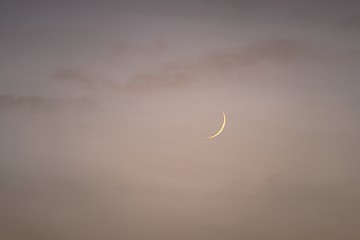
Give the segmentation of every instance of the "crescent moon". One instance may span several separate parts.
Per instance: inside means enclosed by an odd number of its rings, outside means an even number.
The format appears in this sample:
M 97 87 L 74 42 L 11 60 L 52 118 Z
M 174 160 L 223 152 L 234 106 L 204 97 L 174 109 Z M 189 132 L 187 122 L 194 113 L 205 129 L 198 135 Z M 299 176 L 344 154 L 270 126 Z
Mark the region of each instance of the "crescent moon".
M 223 123 L 219 131 L 215 134 L 209 137 L 207 137 L 207 139 L 211 139 L 216 137 L 217 136 L 222 132 L 225 127 L 226 123 L 226 116 L 224 112 L 223 113 Z

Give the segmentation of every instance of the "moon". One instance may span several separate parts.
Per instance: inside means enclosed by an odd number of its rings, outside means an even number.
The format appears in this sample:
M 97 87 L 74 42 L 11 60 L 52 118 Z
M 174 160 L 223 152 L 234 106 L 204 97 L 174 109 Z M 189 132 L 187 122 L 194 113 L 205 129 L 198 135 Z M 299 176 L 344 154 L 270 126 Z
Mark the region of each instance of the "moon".
M 223 123 L 219 131 L 213 135 L 209 137 L 207 137 L 207 139 L 211 139 L 216 137 L 217 136 L 222 132 L 225 127 L 226 123 L 226 116 L 224 112 L 222 112 L 223 114 Z

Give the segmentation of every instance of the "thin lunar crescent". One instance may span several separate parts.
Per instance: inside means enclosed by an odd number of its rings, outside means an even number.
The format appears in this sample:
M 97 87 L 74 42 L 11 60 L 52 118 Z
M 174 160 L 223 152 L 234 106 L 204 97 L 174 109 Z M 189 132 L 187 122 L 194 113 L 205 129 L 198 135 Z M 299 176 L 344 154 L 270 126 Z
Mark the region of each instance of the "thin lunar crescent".
M 223 113 L 223 122 L 222 126 L 219 131 L 215 134 L 209 137 L 207 137 L 207 139 L 211 139 L 214 138 L 220 134 L 223 130 L 226 124 L 226 116 L 224 112 Z

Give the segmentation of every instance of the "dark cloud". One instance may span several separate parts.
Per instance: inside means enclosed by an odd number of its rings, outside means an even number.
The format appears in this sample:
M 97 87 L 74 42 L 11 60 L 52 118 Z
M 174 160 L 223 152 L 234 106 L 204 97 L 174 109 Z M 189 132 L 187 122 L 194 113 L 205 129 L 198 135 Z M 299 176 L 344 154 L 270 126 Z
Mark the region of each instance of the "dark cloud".
M 115 45 L 112 49 L 112 55 L 117 56 L 128 57 L 133 55 L 142 56 L 152 56 L 160 54 L 167 48 L 167 44 L 164 40 L 158 39 L 147 44 L 143 44 L 137 43 L 133 41 L 124 40 Z
M 217 80 L 207 80 L 209 75 L 215 78 L 233 72 L 240 75 L 250 69 L 261 72 L 262 64 L 267 64 L 281 66 L 285 68 L 291 64 L 304 64 L 309 63 L 329 65 L 330 64 L 345 64 L 357 62 L 359 58 L 358 50 L 346 51 L 339 49 L 319 46 L 320 44 L 305 42 L 289 39 L 275 39 L 252 42 L 239 47 L 226 50 L 210 50 L 197 56 L 197 58 L 186 61 L 178 59 L 169 60 L 153 67 L 146 72 L 139 72 L 132 75 L 125 81 L 120 82 L 116 79 L 97 75 L 91 73 L 91 69 L 72 68 L 60 70 L 53 75 L 53 79 L 59 82 L 77 83 L 84 87 L 95 89 L 101 89 L 128 92 L 141 92 L 181 88 L 192 85 L 192 83 L 204 81 L 210 83 Z M 232 80 L 221 79 L 221 82 Z
M 285 66 L 293 63 L 302 64 L 306 63 L 327 64 L 332 64 L 355 63 L 360 60 L 358 49 L 348 50 L 342 50 L 335 47 L 329 47 L 323 46 L 319 43 L 303 42 L 295 40 L 285 39 L 273 39 L 275 40 L 258 41 L 238 49 L 234 49 L 230 51 L 214 51 L 206 55 L 202 61 L 202 62 L 206 67 L 207 64 L 210 69 L 223 69 L 227 70 L 232 69 L 237 69 L 245 67 L 254 66 L 264 63 L 275 64 Z
M 232 51 L 224 52 L 215 51 L 208 54 L 204 59 L 202 63 L 207 65 L 211 68 L 226 69 L 230 69 L 239 68 L 256 65 L 264 62 L 281 63 L 285 64 L 295 59 L 299 59 L 302 55 L 306 54 L 309 50 L 307 46 L 299 42 L 294 40 L 281 39 L 279 40 L 274 40 L 264 41 L 252 43 L 248 45 L 238 49 L 233 49 Z
M 168 89 L 172 89 L 185 86 L 192 82 L 193 80 L 189 74 L 190 69 L 172 65 L 162 68 L 156 72 L 142 73 L 136 74 L 131 77 L 125 82 L 120 83 L 117 79 L 110 79 L 106 77 L 92 76 L 92 73 L 86 73 L 78 68 L 62 70 L 54 74 L 53 80 L 63 83 L 75 83 L 82 87 L 88 88 L 93 90 L 98 89 L 125 92 L 141 92 L 154 91 Z
M 186 86 L 190 82 L 192 82 L 191 76 L 190 76 L 185 73 L 178 73 L 160 73 L 159 75 L 147 74 L 141 74 L 137 75 L 130 79 L 130 82 L 124 85 L 124 90 L 135 91 L 147 91 L 167 89 L 171 89 Z
M 79 110 L 83 110 L 92 109 L 97 105 L 92 99 L 88 98 L 70 99 L 66 99 L 46 98 L 38 96 L 24 96 L 4 95 L 0 95 L 0 110 L 19 110 L 42 111 L 54 111 L 71 108 Z
M 135 89 L 150 90 L 173 88 L 183 86 L 188 86 L 192 83 L 198 82 L 207 83 L 215 82 L 221 77 L 220 83 L 232 82 L 231 78 L 221 78 L 225 75 L 230 75 L 234 73 L 241 77 L 247 70 L 251 69 L 250 74 L 254 72 L 262 72 L 262 65 L 270 65 L 279 66 L 285 69 L 291 65 L 298 64 L 319 64 L 324 66 L 331 65 L 344 66 L 344 64 L 353 64 L 359 61 L 359 57 L 358 50 L 348 51 L 333 48 L 318 46 L 318 44 L 287 39 L 275 39 L 269 40 L 259 41 L 247 44 L 241 47 L 227 50 L 211 50 L 206 53 L 200 55 L 196 60 L 167 62 L 163 66 L 151 73 L 134 75 L 124 86 L 126 89 L 137 90 Z
M 90 88 L 94 88 L 95 81 L 92 77 L 83 72 L 80 68 L 71 68 L 67 69 L 62 69 L 58 71 L 57 71 L 53 74 L 52 79 L 61 83 L 74 83 L 79 84 L 84 87 Z

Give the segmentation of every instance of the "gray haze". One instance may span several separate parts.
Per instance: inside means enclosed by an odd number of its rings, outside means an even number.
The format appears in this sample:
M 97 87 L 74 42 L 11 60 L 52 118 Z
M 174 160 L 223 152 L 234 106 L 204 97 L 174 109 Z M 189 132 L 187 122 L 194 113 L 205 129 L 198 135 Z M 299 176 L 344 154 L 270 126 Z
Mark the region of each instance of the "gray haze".
M 199 240 L 290 240 L 322 240 L 360 239 L 360 108 L 360 5 L 358 1 L 225 0 L 157 1 L 136 0 L 128 1 L 29 1 L 3 0 L 0 7 L 0 240 L 73 240 L 77 239 L 168 240 L 176 239 Z M 222 124 L 221 110 L 226 111 L 228 122 L 223 133 L 211 141 L 204 138 L 215 133 Z

